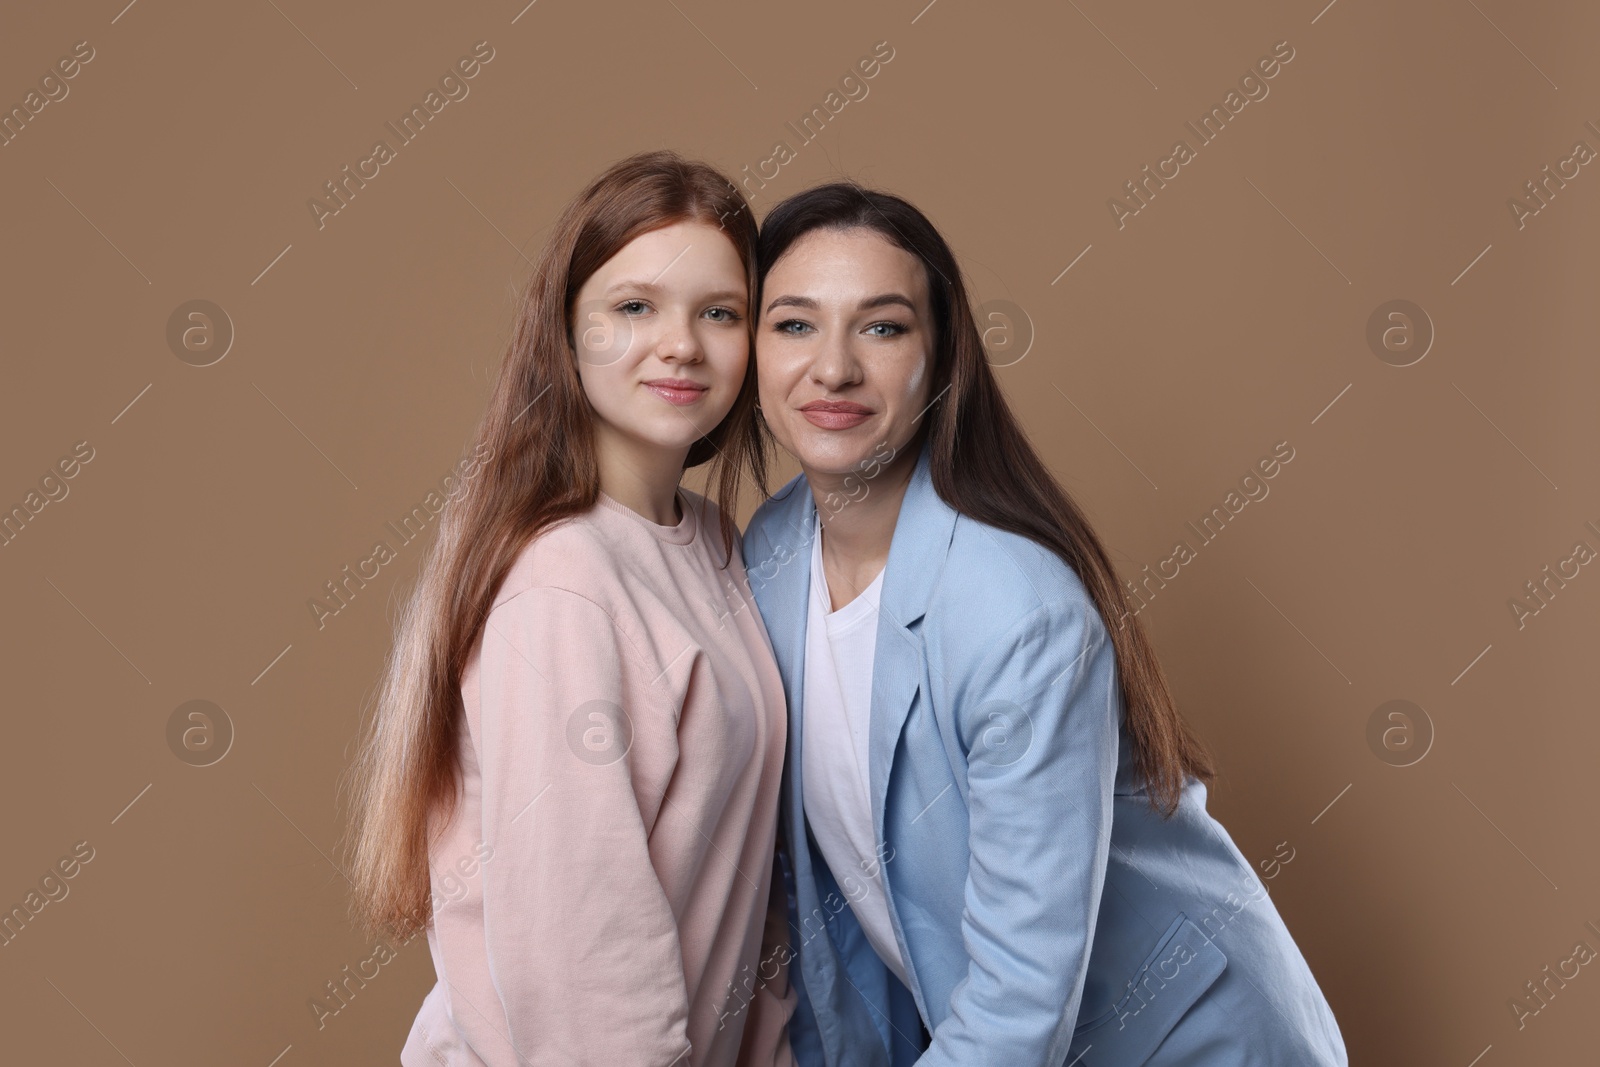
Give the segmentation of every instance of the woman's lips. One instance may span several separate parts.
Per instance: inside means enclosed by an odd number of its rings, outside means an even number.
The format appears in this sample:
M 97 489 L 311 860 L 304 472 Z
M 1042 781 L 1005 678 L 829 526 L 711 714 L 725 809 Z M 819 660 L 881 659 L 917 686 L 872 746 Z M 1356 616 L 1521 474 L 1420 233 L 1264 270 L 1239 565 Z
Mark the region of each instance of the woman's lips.
M 706 395 L 708 387 L 688 380 L 680 379 L 659 379 L 643 382 L 645 386 L 658 396 L 672 404 L 682 406 L 694 403 Z
M 856 403 L 845 401 L 814 401 L 804 405 L 799 409 L 804 418 L 820 428 L 832 430 L 843 430 L 855 427 L 866 421 L 873 413 L 871 409 Z

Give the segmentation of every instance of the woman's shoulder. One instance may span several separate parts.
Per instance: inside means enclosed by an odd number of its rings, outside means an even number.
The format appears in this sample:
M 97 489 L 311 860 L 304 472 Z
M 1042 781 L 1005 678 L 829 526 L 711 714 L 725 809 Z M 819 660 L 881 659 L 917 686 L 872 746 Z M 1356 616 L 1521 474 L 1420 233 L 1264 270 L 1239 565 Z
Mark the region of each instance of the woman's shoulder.
M 1031 616 L 1050 626 L 1077 619 L 1090 626 L 1103 625 L 1096 604 L 1077 572 L 1053 551 L 1024 535 L 984 523 L 963 515 L 956 520 L 937 594 L 938 615 L 957 626 L 979 644 L 1000 637 Z
M 744 557 L 751 572 L 792 558 L 798 553 L 809 550 L 815 520 L 807 517 L 810 490 L 803 474 L 798 474 L 759 504 L 745 528 L 742 537 Z
M 1058 555 L 1028 537 L 964 518 L 955 523 L 943 572 L 921 624 L 929 652 L 940 663 L 934 677 L 943 680 L 957 698 L 954 706 L 981 714 L 988 702 L 1002 693 L 1042 693 L 1067 675 L 1091 677 L 1093 689 L 1113 687 L 1117 671 L 1112 630 L 1079 575 Z M 1064 686 L 1055 691 L 1064 694 L 1072 687 Z M 962 703 L 960 694 L 975 698 Z
M 781 487 L 769 495 L 755 510 L 745 530 L 747 540 L 753 538 L 771 539 L 774 527 L 793 522 L 803 509 L 810 490 L 802 473 L 797 474 Z

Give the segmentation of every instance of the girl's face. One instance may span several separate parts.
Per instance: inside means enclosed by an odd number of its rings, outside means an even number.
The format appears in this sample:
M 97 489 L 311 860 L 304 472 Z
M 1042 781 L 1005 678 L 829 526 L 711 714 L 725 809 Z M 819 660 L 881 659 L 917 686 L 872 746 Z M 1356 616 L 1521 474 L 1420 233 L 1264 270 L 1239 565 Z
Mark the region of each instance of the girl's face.
M 721 422 L 737 399 L 749 360 L 747 277 L 735 247 L 720 229 L 698 220 L 672 224 L 636 237 L 591 275 L 577 293 L 572 329 L 582 384 L 596 414 L 597 446 L 632 453 L 684 452 Z
M 919 259 L 869 229 L 819 229 L 799 238 L 766 273 L 756 346 L 761 412 L 777 440 L 799 460 L 807 475 L 841 476 L 866 469 L 899 454 L 916 431 L 929 399 L 928 380 L 934 345 L 927 275 Z

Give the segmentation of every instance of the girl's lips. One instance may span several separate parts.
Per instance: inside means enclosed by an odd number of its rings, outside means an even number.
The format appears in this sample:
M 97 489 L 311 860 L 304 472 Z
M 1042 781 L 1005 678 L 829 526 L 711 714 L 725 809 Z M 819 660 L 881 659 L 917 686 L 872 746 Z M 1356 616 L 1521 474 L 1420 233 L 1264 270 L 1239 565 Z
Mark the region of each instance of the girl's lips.
M 696 402 L 705 396 L 709 391 L 707 387 L 683 380 L 661 379 L 642 383 L 651 391 L 668 402 L 678 406 L 685 406 Z
M 859 426 L 872 416 L 871 410 L 861 405 L 842 401 L 816 401 L 800 407 L 800 413 L 810 422 L 820 428 L 832 430 L 845 430 Z

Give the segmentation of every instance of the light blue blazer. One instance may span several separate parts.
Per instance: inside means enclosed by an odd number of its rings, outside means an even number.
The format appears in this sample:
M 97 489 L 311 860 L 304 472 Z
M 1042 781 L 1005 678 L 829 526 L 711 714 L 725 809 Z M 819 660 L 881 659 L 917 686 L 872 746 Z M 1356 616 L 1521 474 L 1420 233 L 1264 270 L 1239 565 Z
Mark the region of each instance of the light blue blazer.
M 1190 778 L 1175 816 L 1165 821 L 1149 808 L 1125 732 L 1113 647 L 1088 594 L 1073 570 L 1033 541 L 957 514 L 935 493 L 924 448 L 904 497 L 882 584 L 870 713 L 869 788 L 893 931 L 910 979 L 908 990 L 877 957 L 848 903 L 866 889 L 865 872 L 831 871 L 806 828 L 800 768 L 805 737 L 802 686 L 815 503 L 802 474 L 760 507 L 743 538 L 748 577 L 775 650 L 791 712 L 781 811 L 798 1004 L 790 1036 L 801 1067 L 972 1067 L 1132 1067 L 1139 1064 L 1347 1065 L 1338 1023 L 1260 880 L 1225 831 L 1205 810 L 1205 785 Z

